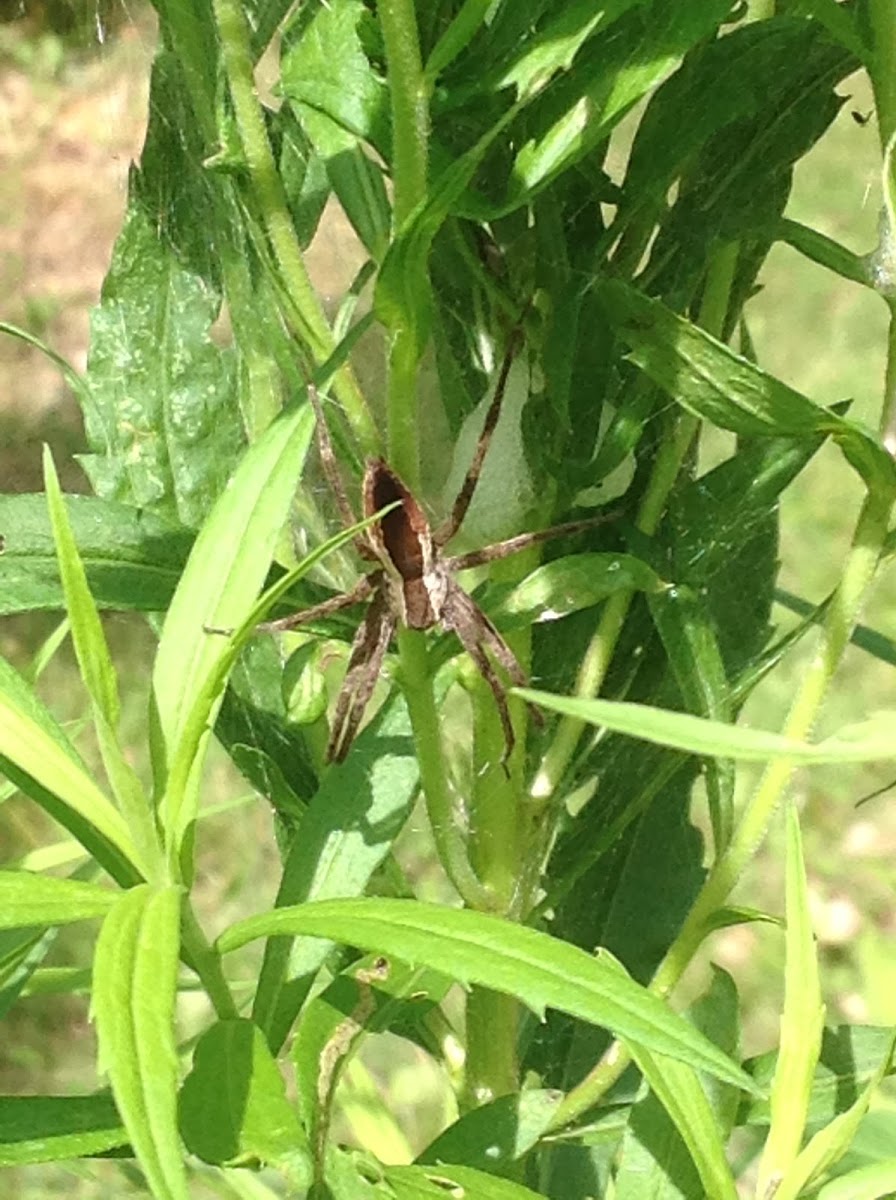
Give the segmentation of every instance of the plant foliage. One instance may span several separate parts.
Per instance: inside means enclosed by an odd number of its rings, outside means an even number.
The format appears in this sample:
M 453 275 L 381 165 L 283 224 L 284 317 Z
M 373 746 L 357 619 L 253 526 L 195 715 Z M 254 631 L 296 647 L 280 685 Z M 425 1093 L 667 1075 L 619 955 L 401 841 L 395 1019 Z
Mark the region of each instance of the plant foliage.
M 0 769 L 71 834 L 84 860 L 70 879 L 8 865 L 0 874 L 0 1012 L 41 979 L 56 925 L 101 920 L 90 985 L 101 1062 L 111 1093 L 0 1098 L 0 1166 L 115 1153 L 135 1163 L 154 1198 L 184 1200 L 201 1171 L 271 1169 L 252 1186 L 325 1200 L 415 1200 L 439 1196 L 734 1200 L 754 1178 L 757 1197 L 878 1197 L 896 1191 L 896 1161 L 847 1158 L 891 1059 L 887 1031 L 825 1027 L 797 815 L 787 806 L 784 997 L 779 1047 L 758 1061 L 742 1063 L 737 988 L 721 970 L 686 1014 L 672 991 L 713 929 L 766 915 L 728 906 L 799 764 L 893 758 L 892 712 L 813 742 L 812 726 L 878 568 L 892 555 L 893 418 L 885 401 L 879 432 L 792 389 L 753 359 L 748 306 L 769 249 L 780 240 L 892 304 L 895 17 L 887 3 L 784 0 L 777 6 L 714 0 L 330 0 L 319 4 L 160 1 L 146 140 L 92 329 L 86 374 L 74 379 L 84 415 L 91 497 L 63 495 L 47 451 L 44 495 L 0 497 L 2 613 L 65 613 L 101 765 L 95 770 L 26 678 L 0 662 Z M 318 388 L 348 494 L 355 498 L 364 458 L 381 455 L 439 522 L 470 461 L 499 364 L 517 346 L 501 417 L 462 536 L 464 549 L 576 519 L 611 516 L 465 578 L 534 681 L 510 699 L 517 744 L 508 754 L 493 697 L 447 633 L 398 632 L 368 721 L 342 764 L 325 764 L 328 658 L 344 663 L 360 617 L 353 607 L 272 639 L 257 623 L 323 601 L 361 570 L 319 486 L 309 386 Z M 876 95 L 885 200 L 881 248 L 865 259 L 784 216 L 794 168 L 838 114 L 840 81 L 865 69 Z M 211 734 L 274 811 L 282 869 L 275 904 L 207 937 L 193 904 Z M 777 629 L 778 499 L 826 441 L 855 471 L 864 495 L 836 593 L 790 632 Z M 455 1118 L 428 1140 L 403 1130 L 407 1161 L 341 1146 L 340 1098 L 359 1049 L 387 1030 L 436 1062 Z M 122 735 L 121 683 L 100 614 L 113 608 L 145 613 L 157 638 L 144 731 L 152 778 L 132 767 Z M 314 288 L 305 253 L 338 206 L 358 241 L 358 275 L 332 308 Z M 746 728 L 737 718 L 751 690 L 799 643 L 813 644 L 783 729 Z M 190 982 L 212 1008 L 196 1041 L 183 1039 L 177 998 Z M 399 835 L 424 805 L 432 843 L 409 862 Z M 714 428 L 731 434 L 723 461 L 704 471 L 700 449 Z M 752 794 L 734 791 L 742 761 L 764 767 Z M 235 950 L 263 938 L 261 966 Z

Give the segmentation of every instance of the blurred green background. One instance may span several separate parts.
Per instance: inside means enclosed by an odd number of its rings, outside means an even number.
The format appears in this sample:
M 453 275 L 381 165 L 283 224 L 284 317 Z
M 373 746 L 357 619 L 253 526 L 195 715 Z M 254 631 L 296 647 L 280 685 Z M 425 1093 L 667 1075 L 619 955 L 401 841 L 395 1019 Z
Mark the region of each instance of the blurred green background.
M 29 6 L 0 4 L 0 316 L 44 338 L 77 367 L 85 365 L 89 310 L 96 300 L 125 204 L 128 166 L 140 152 L 154 34 L 153 14 L 140 8 L 78 8 L 64 3 Z M 858 809 L 855 802 L 890 782 L 887 766 L 801 771 L 794 787 L 805 816 L 806 849 L 829 1021 L 896 1023 L 896 967 L 892 867 L 896 838 L 892 790 Z M 853 399 L 853 414 L 876 426 L 885 363 L 886 313 L 882 300 L 777 246 L 747 313 L 760 364 L 819 402 Z M 874 122 L 860 123 L 871 107 L 866 81 L 855 76 L 840 91 L 847 99 L 826 137 L 799 166 L 788 214 L 865 253 L 875 242 L 879 197 L 879 152 Z M 77 406 L 52 364 L 30 347 L 0 335 L 0 456 L 4 491 L 40 489 L 40 443 L 50 442 L 66 488 L 87 488 L 74 456 L 85 446 Z M 219 754 L 212 759 L 207 788 L 209 815 L 202 827 L 200 902 L 211 932 L 272 897 L 278 873 L 270 816 Z M 819 601 L 836 583 L 860 501 L 860 487 L 834 447 L 825 447 L 785 497 L 782 509 L 781 586 L 812 601 Z M 0 1094 L 89 1090 L 96 1086 L 94 1046 L 85 996 L 23 999 L 6 1018 L 0 1046 Z M 418 1058 L 397 1056 L 394 1043 L 386 1056 L 374 1048 L 345 1092 L 354 1135 L 402 1150 L 400 1135 L 380 1112 L 383 1094 L 405 1131 L 425 1142 L 448 1116 L 439 1077 Z M 781 934 L 773 927 L 755 924 L 717 934 L 689 986 L 696 991 L 711 959 L 733 972 L 744 999 L 746 1053 L 762 1052 L 776 1039 L 781 982 Z M 893 704 L 894 672 L 862 651 L 851 649 L 826 707 L 821 732 Z M 111 615 L 106 622 L 127 691 L 134 762 L 145 763 L 142 730 L 153 640 L 141 619 Z M 122 1194 L 120 1168 L 96 1163 L 83 1169 L 29 1168 L 3 1173 L 0 1194 L 27 1197 L 65 1192 L 88 1199 L 113 1185 Z M 60 833 L 27 801 L 4 792 L 0 801 L 0 856 L 3 864 L 45 865 L 37 851 L 59 843 Z M 333 213 L 310 251 L 311 274 L 324 296 L 337 295 L 355 272 L 356 252 L 343 220 Z M 780 723 L 806 652 L 798 650 L 751 699 L 745 719 L 773 729 Z M 782 907 L 779 835 L 774 830 L 736 899 L 777 912 Z M 85 705 L 71 655 L 65 646 L 41 680 L 41 693 L 63 719 L 76 725 Z M 23 667 L 57 623 L 50 614 L 0 623 L 2 652 Z M 865 620 L 895 638 L 896 582 L 883 579 Z M 51 962 L 62 967 L 87 961 L 92 930 L 77 928 L 60 937 Z M 201 1027 L 205 1013 L 183 1005 L 185 1032 Z M 704 448 L 708 461 L 724 453 L 725 437 Z

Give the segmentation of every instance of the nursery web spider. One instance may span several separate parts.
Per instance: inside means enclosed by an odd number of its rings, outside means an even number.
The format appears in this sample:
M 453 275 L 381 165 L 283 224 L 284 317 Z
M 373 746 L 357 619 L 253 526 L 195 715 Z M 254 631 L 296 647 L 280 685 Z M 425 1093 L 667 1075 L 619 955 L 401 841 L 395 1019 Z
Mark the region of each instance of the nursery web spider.
M 455 573 L 508 556 L 548 539 L 578 532 L 612 519 L 615 512 L 555 526 L 546 530 L 521 534 L 469 553 L 451 556 L 442 551 L 460 529 L 471 502 L 498 418 L 518 338 L 518 331 L 511 338 L 473 458 L 447 520 L 434 531 L 418 501 L 383 459 L 367 460 L 362 487 L 362 507 L 365 518 L 395 502 L 399 504 L 354 540 L 359 556 L 377 565 L 348 591 L 312 607 L 257 627 L 264 631 L 288 631 L 369 598 L 370 603 L 352 643 L 347 670 L 337 700 L 327 751 L 328 762 L 344 759 L 357 732 L 376 683 L 388 646 L 398 623 L 419 631 L 437 627 L 454 632 L 492 691 L 505 736 L 505 763 L 515 743 L 505 688 L 495 664 L 515 686 L 526 686 L 527 677 L 513 652 L 487 616 L 457 582 Z M 318 443 L 322 466 L 346 527 L 357 523 L 339 473 L 320 399 L 312 384 L 307 393 L 316 415 Z

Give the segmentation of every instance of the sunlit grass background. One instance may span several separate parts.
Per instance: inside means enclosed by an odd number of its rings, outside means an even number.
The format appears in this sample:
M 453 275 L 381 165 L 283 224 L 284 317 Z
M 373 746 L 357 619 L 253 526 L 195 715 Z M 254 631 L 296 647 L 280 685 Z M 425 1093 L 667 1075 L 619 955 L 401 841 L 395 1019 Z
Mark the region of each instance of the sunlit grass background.
M 151 15 L 132 9 L 107 26 L 91 9 L 87 20 L 62 36 L 53 31 L 50 8 L 0 27 L 0 317 L 30 328 L 81 368 L 86 359 L 88 309 L 95 303 L 124 206 L 128 163 L 139 154 L 154 33 Z M 858 799 L 888 783 L 887 767 L 804 771 L 795 785 L 805 813 L 806 848 L 829 1021 L 896 1022 L 896 965 L 892 892 L 896 830 L 890 793 L 856 810 Z M 761 364 L 820 402 L 853 398 L 853 414 L 876 426 L 884 373 L 885 309 L 880 299 L 779 247 L 773 253 L 747 314 Z M 269 813 L 218 753 L 208 773 L 208 816 L 201 831 L 200 905 L 212 932 L 272 897 L 278 873 Z M 876 129 L 852 119 L 870 108 L 866 84 L 857 77 L 840 90 L 851 95 L 825 139 L 799 167 L 789 213 L 863 253 L 874 244 L 879 192 Z M 35 351 L 0 337 L 0 445 L 4 490 L 38 490 L 41 441 L 50 442 L 67 488 L 87 487 L 74 457 L 85 446 L 76 405 L 52 366 Z M 782 515 L 781 586 L 816 602 L 837 582 L 860 500 L 860 487 L 836 450 L 826 446 L 784 498 Z M 23 999 L 6 1019 L 0 1049 L 0 1094 L 89 1090 L 96 1086 L 93 1039 L 84 996 Z M 385 1158 L 412 1152 L 452 1115 L 437 1074 L 413 1053 L 398 1057 L 394 1043 L 378 1055 L 375 1047 L 348 1083 L 345 1122 Z M 744 1000 L 746 1050 L 758 1053 L 776 1040 L 782 937 L 773 926 L 755 925 L 728 931 L 713 942 L 707 955 L 734 972 Z M 146 765 L 142 734 L 153 640 L 142 619 L 112 615 L 106 623 L 122 676 L 134 761 Z M 892 704 L 893 670 L 853 648 L 838 678 L 822 721 L 826 729 Z M 119 1166 L 93 1164 L 80 1168 L 30 1168 L 4 1173 L 0 1193 L 28 1198 L 65 1192 L 85 1199 L 123 1190 Z M 35 853 L 60 841 L 60 833 L 28 802 L 14 795 L 0 805 L 0 862 L 41 864 Z M 310 267 L 323 294 L 337 293 L 355 271 L 354 251 L 341 220 L 332 218 L 313 248 Z M 72 657 L 66 646 L 42 677 L 41 693 L 61 718 L 76 727 L 85 704 Z M 804 656 L 799 651 L 751 698 L 746 719 L 773 728 L 780 724 Z M 777 912 L 781 909 L 779 840 L 775 832 L 739 892 L 740 901 Z M 0 623 L 0 648 L 22 667 L 57 623 L 51 615 Z M 85 963 L 93 930 L 79 926 L 61 935 L 52 960 L 56 966 Z M 895 637 L 896 583 L 884 580 L 867 615 L 868 623 Z M 204 1014 L 184 1001 L 186 1029 L 201 1027 Z M 408 854 L 422 853 L 411 829 Z M 400 1120 L 385 1117 L 381 1096 Z

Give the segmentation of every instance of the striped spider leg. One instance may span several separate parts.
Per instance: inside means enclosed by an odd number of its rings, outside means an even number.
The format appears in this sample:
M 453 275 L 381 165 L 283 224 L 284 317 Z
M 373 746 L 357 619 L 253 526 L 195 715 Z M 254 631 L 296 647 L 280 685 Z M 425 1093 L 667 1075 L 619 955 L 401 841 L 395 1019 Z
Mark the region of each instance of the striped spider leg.
M 527 676 L 515 655 L 491 621 L 455 579 L 457 572 L 511 555 L 549 538 L 575 533 L 613 518 L 611 513 L 517 536 L 464 555 L 446 556 L 441 551 L 460 529 L 471 503 L 498 418 L 519 336 L 519 329 L 511 337 L 473 458 L 446 522 L 434 532 L 419 502 L 382 458 L 367 461 L 362 486 L 362 511 L 366 518 L 391 504 L 397 505 L 355 540 L 359 555 L 377 565 L 350 590 L 313 607 L 257 627 L 269 631 L 290 630 L 368 598 L 370 602 L 352 643 L 346 674 L 338 696 L 327 751 L 327 761 L 343 760 L 361 723 L 397 625 L 424 631 L 438 627 L 455 634 L 493 693 L 505 738 L 505 765 L 515 741 L 502 674 L 515 686 L 526 686 Z M 321 463 L 346 526 L 356 522 L 341 479 L 318 394 L 312 384 L 307 392 L 316 414 Z

